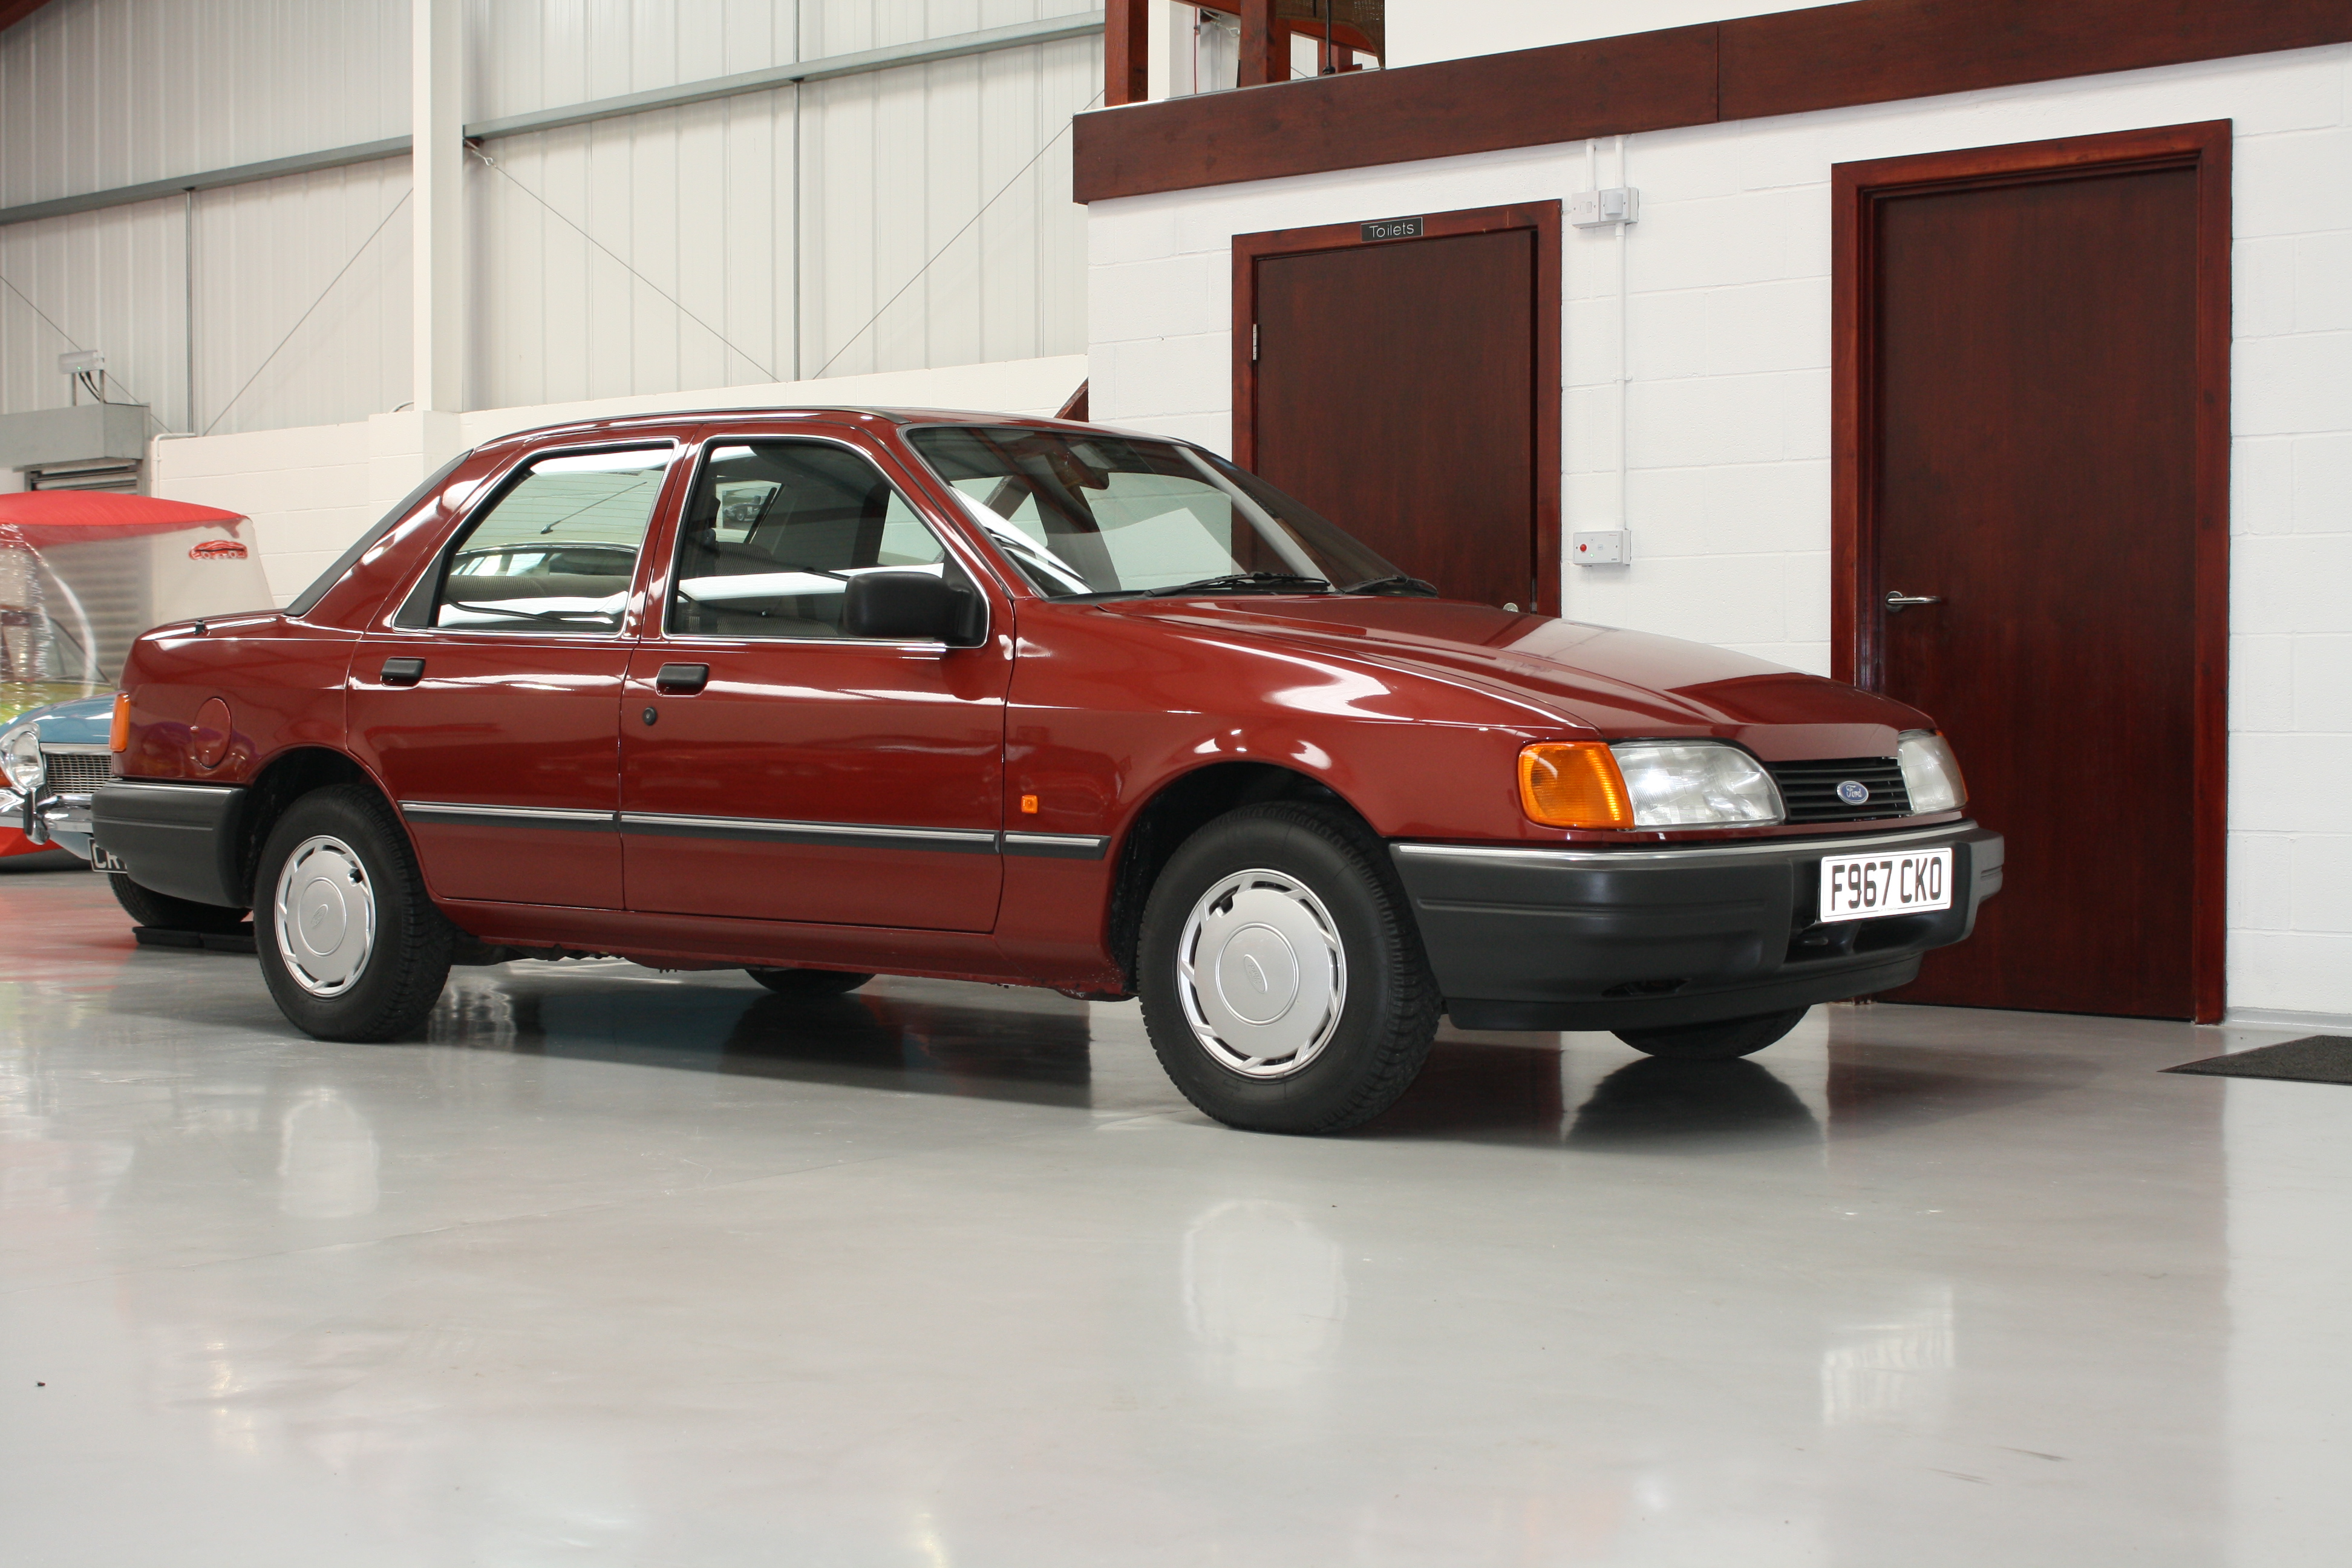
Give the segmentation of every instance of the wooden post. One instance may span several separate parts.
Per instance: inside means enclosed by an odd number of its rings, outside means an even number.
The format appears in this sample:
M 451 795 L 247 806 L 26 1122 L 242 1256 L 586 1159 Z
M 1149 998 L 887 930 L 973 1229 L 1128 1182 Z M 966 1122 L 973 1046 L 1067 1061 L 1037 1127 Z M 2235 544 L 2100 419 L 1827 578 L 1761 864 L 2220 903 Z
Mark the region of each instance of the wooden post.
M 1289 80 L 1288 32 L 1275 17 L 1275 0 L 1240 0 L 1241 35 L 1237 86 L 1244 87 Z
M 1144 101 L 1148 97 L 1149 25 L 1149 0 L 1107 0 L 1105 36 L 1105 102 L 1108 107 Z

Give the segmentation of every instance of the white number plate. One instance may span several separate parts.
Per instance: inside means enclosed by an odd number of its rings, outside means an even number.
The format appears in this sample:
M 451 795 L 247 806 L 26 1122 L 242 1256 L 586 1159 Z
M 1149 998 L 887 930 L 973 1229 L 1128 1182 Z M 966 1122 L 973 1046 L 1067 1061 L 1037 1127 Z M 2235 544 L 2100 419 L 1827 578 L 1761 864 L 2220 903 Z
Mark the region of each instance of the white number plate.
M 1850 921 L 1948 909 L 1952 905 L 1952 851 L 1945 847 L 1928 850 L 1829 858 L 1821 862 L 1819 917 L 1822 922 Z

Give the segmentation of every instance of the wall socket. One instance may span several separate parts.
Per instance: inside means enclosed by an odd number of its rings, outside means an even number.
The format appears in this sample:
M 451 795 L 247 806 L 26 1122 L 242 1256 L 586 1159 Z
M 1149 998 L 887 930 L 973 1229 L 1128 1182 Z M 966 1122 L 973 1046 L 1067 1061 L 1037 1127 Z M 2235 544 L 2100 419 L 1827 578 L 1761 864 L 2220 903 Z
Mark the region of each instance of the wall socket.
M 1568 222 L 1574 226 L 1597 226 L 1637 221 L 1639 214 L 1639 191 L 1631 187 L 1614 187 L 1573 193 L 1568 196 L 1566 205 Z
M 1576 531 L 1570 537 L 1570 559 L 1577 566 L 1626 564 L 1630 559 L 1630 533 L 1624 530 Z

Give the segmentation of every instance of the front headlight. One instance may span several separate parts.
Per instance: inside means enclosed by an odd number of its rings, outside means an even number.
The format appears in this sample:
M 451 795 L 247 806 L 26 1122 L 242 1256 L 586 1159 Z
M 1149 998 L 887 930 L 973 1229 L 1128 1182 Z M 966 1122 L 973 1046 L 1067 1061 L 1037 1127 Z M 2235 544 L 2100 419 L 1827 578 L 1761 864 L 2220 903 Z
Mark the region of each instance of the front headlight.
M 1967 803 L 1966 786 L 1954 753 L 1940 733 L 1921 731 L 1906 732 L 1899 737 L 1897 758 L 1903 773 L 1912 812 L 1921 814 L 1958 810 Z
M 1776 824 L 1785 816 L 1782 802 L 1772 778 L 1755 758 L 1737 747 L 1718 742 L 1636 742 L 1616 743 L 1611 748 L 1622 773 L 1638 827 Z
M 1781 821 L 1785 813 L 1777 787 L 1760 763 L 1738 747 L 1713 742 L 1544 742 L 1526 747 L 1520 756 L 1519 779 L 1523 808 L 1532 820 L 1552 826 L 1580 828 L 1657 828 L 1684 826 L 1769 825 Z
M 37 725 L 26 724 L 0 735 L 0 771 L 17 790 L 28 795 L 38 789 L 44 780 L 45 769 L 39 748 L 39 734 Z

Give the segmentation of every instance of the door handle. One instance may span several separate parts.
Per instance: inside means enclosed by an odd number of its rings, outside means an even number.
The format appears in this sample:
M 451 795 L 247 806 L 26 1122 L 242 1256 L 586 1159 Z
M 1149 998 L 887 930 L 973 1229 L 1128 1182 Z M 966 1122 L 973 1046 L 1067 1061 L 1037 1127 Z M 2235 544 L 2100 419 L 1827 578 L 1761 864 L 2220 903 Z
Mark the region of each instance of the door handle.
M 425 671 L 425 664 L 424 659 L 416 658 L 391 658 L 384 661 L 381 673 L 382 683 L 387 686 L 412 687 L 417 684 Z
M 707 684 L 709 675 L 709 665 L 702 663 L 673 663 L 660 666 L 654 683 L 657 690 L 667 695 L 687 695 L 699 692 Z
M 1897 590 L 1890 589 L 1885 595 L 1883 602 L 1889 614 L 1899 613 L 1907 607 L 1941 605 L 1945 602 L 1941 596 L 1932 595 L 1907 595 Z

